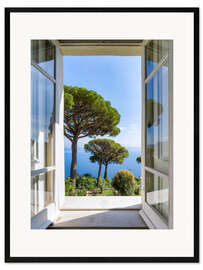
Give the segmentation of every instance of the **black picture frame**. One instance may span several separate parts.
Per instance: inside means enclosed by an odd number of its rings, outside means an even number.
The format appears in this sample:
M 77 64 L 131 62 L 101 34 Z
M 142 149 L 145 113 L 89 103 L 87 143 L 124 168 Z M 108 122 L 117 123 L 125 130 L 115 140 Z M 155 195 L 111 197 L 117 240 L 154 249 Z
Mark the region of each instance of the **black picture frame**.
M 165 8 L 160 7 L 158 8 L 153 7 L 149 8 L 47 8 L 22 8 L 10 7 L 5 9 L 5 262 L 49 262 L 87 263 L 130 263 L 143 262 L 147 263 L 162 262 L 170 263 L 179 262 L 199 262 L 199 8 L 175 8 L 171 7 Z M 194 257 L 13 257 L 10 253 L 10 149 L 10 72 L 10 13 L 22 13 L 43 12 L 41 13 L 52 12 L 82 12 L 121 12 L 136 12 L 138 13 L 143 12 L 148 13 L 155 12 L 166 13 L 164 12 L 183 13 L 192 13 L 194 16 L 194 180 L 195 178 L 194 185 Z

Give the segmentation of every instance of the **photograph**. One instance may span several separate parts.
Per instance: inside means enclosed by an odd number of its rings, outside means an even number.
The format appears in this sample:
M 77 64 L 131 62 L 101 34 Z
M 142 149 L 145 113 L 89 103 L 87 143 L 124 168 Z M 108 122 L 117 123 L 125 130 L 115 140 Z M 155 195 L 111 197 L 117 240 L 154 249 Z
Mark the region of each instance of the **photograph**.
M 36 229 L 102 228 L 167 229 L 172 229 L 173 209 L 172 204 L 173 198 L 172 181 L 172 123 L 173 61 L 173 40 L 167 40 L 40 40 L 31 40 L 31 177 L 31 228 Z M 60 157 L 61 163 L 56 163 L 55 149 L 61 150 Z M 57 123 L 59 116 L 63 117 L 63 122 Z M 53 220 L 48 219 L 49 212 L 52 212 Z
M 76 262 L 96 263 L 143 262 L 199 262 L 199 8 L 153 7 L 134 8 L 120 7 L 111 8 L 19 7 L 14 8 L 6 7 L 5 13 L 5 262 Z

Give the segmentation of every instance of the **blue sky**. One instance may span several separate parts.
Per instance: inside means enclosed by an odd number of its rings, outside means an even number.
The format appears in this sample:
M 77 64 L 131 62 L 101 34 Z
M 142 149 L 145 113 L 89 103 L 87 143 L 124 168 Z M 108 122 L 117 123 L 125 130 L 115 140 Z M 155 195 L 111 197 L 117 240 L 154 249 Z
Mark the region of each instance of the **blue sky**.
M 88 89 L 94 90 L 102 96 L 105 100 L 109 100 L 112 106 L 117 109 L 121 116 L 119 126 L 121 130 L 120 134 L 112 139 L 127 147 L 141 147 L 141 57 L 137 56 L 64 56 L 64 84 L 74 86 L 84 87 Z M 87 137 L 78 141 L 79 147 L 88 142 L 91 139 Z M 69 140 L 65 139 L 65 147 L 70 146 Z

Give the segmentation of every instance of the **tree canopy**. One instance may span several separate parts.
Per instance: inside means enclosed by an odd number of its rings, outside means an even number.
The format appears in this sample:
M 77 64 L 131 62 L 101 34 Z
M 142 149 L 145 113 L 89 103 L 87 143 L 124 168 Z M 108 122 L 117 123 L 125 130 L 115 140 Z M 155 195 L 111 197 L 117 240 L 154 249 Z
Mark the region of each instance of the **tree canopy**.
M 90 152 L 92 155 L 90 158 L 91 162 L 97 162 L 99 163 L 98 182 L 100 176 L 102 163 L 103 164 L 105 165 L 105 171 L 104 178 L 108 177 L 107 176 L 107 168 L 109 164 L 113 163 L 117 163 L 122 164 L 125 158 L 129 156 L 128 150 L 126 149 L 122 146 L 114 141 L 110 139 L 96 139 L 89 141 L 87 145 L 86 143 L 84 146 L 86 152 Z
M 79 139 L 89 136 L 90 137 L 109 135 L 110 136 L 115 136 L 119 134 L 121 130 L 116 126 L 120 121 L 120 115 L 116 109 L 112 107 L 109 101 L 104 100 L 104 98 L 92 90 L 75 86 L 74 87 L 64 85 L 64 133 L 65 137 L 71 141 L 72 145 L 72 151 L 71 174 L 71 179 L 75 178 L 77 163 L 77 143 Z
M 89 159 L 93 162 L 94 162 L 98 161 L 99 165 L 98 178 L 97 177 L 98 187 L 99 185 L 101 172 L 102 164 L 106 154 L 109 150 L 109 146 L 110 144 L 109 139 L 94 139 L 90 141 L 86 144 L 84 146 L 85 151 L 90 153 L 94 156 Z
M 75 136 L 79 139 L 88 136 L 96 136 L 98 135 L 103 136 L 107 134 L 111 136 L 115 136 L 119 134 L 120 130 L 117 125 L 120 121 L 120 116 L 117 110 L 110 105 L 112 104 L 94 91 L 75 86 L 74 87 L 64 85 L 64 120 L 65 136 L 71 141 L 73 141 Z
M 107 171 L 108 165 L 113 164 L 111 163 L 117 164 L 121 164 L 124 162 L 124 158 L 127 158 L 129 155 L 128 150 L 124 147 L 112 140 L 108 139 L 102 139 L 105 140 L 107 144 L 108 142 L 108 146 L 105 152 L 105 153 L 104 157 L 103 154 L 101 157 L 100 153 L 91 153 L 93 154 L 90 158 L 91 162 L 100 162 L 102 156 L 102 162 L 105 167 L 104 178 L 108 177 L 107 176 Z

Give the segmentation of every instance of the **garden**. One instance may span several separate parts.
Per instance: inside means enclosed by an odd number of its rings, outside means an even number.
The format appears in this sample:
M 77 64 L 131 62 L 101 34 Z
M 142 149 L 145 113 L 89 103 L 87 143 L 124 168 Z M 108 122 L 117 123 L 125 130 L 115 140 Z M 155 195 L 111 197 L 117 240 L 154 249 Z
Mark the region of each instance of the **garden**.
M 98 186 L 96 178 L 89 174 L 85 174 L 82 176 L 76 174 L 76 180 L 75 182 L 69 177 L 65 179 L 65 195 L 68 196 L 137 196 L 141 195 L 140 192 L 140 178 L 134 176 L 131 171 L 125 170 L 119 170 L 115 175 L 113 179 L 107 178 L 109 177 L 103 178 L 100 177 L 99 186 Z

